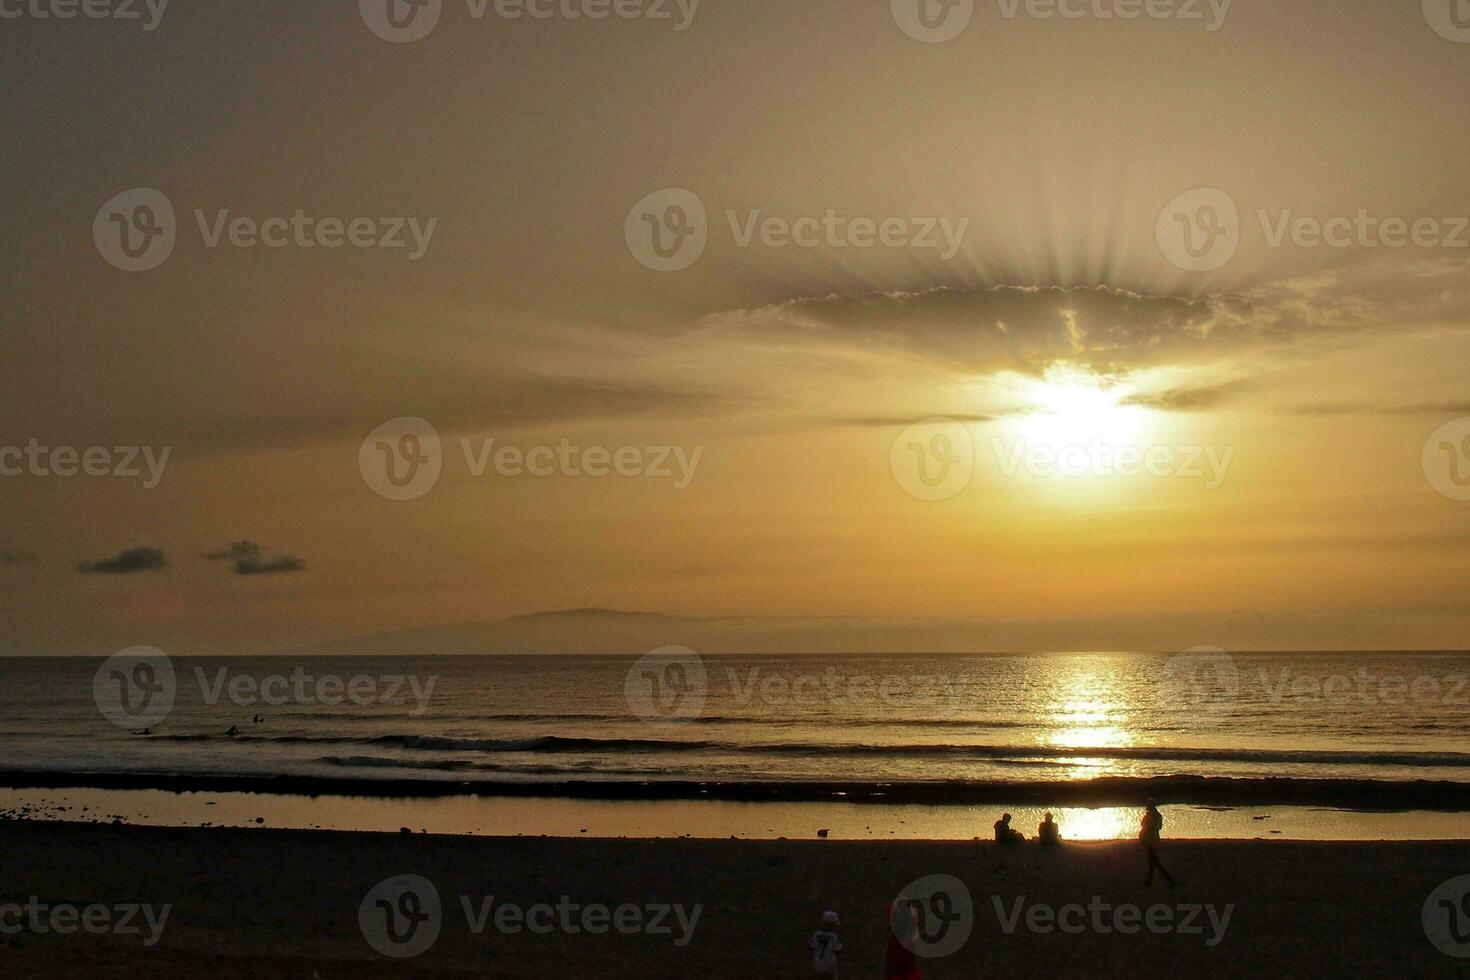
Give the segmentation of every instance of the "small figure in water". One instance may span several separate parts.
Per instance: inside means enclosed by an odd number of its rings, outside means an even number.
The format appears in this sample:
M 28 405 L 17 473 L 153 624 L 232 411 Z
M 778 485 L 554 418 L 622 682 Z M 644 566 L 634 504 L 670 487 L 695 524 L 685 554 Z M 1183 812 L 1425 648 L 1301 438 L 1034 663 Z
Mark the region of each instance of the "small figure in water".
M 1043 819 L 1038 828 L 1038 840 L 1045 847 L 1053 847 L 1059 844 L 1061 840 L 1058 825 L 1054 820 L 1052 812 L 1046 811 Z
M 239 731 L 238 726 L 232 725 L 229 729 L 225 734 L 228 737 L 233 737 L 238 735 Z
M 1004 813 L 1001 818 L 994 824 L 995 840 L 998 845 L 1013 845 L 1023 843 L 1025 837 L 1018 831 L 1010 827 L 1012 817 L 1011 813 Z
M 264 716 L 260 714 L 256 714 L 253 719 L 253 723 L 259 724 L 264 721 Z
M 134 732 L 135 735 L 146 736 L 151 736 L 153 733 L 150 727 L 146 727 L 140 731 Z
M 1156 869 L 1170 885 L 1177 884 L 1176 880 L 1160 862 L 1157 853 L 1160 841 L 1161 832 L 1164 821 L 1155 800 L 1151 799 L 1147 801 L 1145 812 L 1141 821 L 1139 838 L 1146 851 L 1148 872 L 1146 882 L 1151 885 Z

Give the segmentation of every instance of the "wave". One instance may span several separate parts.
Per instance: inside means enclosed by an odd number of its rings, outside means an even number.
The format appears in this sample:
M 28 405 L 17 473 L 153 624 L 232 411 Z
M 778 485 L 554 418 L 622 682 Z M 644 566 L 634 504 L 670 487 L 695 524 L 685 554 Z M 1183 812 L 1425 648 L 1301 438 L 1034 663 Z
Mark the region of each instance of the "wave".
M 926 718 L 845 718 L 825 721 L 824 725 L 839 728 L 910 728 L 1017 729 L 1038 727 L 1038 720 Z M 608 724 L 626 724 L 637 719 L 626 713 L 463 713 L 435 712 L 435 719 L 452 723 L 467 722 L 530 722 L 551 725 L 568 722 L 598 722 Z M 382 722 L 395 716 L 384 712 L 378 713 L 347 711 L 293 711 L 279 713 L 278 718 L 298 718 L 336 722 L 353 721 Z M 681 720 L 681 724 L 696 726 L 795 724 L 794 720 L 755 715 L 707 715 Z
M 606 776 L 633 777 L 666 776 L 670 774 L 658 769 L 643 769 L 548 765 L 525 765 L 483 762 L 461 759 L 441 760 L 411 759 L 356 755 L 352 756 L 324 756 L 317 761 L 342 768 L 405 769 L 450 772 L 476 772 L 510 774 L 566 776 L 582 773 Z
M 382 746 L 411 751 L 442 751 L 491 753 L 598 754 L 666 754 L 795 755 L 814 757 L 881 756 L 895 758 L 940 758 L 969 757 L 991 760 L 1127 759 L 1165 761 L 1325 764 L 1441 768 L 1470 768 L 1470 753 L 1453 752 L 1215 748 L 1178 746 L 1067 746 L 931 743 L 736 742 L 719 740 L 560 736 L 549 735 L 514 738 L 400 734 L 352 736 L 292 734 L 280 735 L 162 735 L 153 738 L 170 741 L 218 740 L 222 741 Z

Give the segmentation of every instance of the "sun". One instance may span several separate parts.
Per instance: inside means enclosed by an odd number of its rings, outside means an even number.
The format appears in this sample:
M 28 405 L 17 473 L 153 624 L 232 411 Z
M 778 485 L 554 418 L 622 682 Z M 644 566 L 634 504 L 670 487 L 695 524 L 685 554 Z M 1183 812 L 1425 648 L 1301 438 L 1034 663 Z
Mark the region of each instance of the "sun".
M 1019 405 L 1013 421 L 1018 432 L 1028 443 L 1056 450 L 1100 444 L 1113 448 L 1135 442 L 1145 430 L 1151 413 L 1145 407 L 1128 403 L 1135 390 L 1123 381 L 1093 372 L 1086 368 L 1069 364 L 1055 364 L 1047 368 L 1042 377 L 1019 379 L 1017 394 Z

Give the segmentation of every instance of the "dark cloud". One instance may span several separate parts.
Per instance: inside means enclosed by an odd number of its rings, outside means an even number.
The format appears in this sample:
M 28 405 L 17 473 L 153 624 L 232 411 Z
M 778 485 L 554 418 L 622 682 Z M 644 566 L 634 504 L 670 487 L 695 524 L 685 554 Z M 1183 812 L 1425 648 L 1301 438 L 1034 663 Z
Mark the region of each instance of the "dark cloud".
M 305 569 L 305 562 L 299 558 L 287 555 L 267 555 L 260 546 L 246 539 L 232 544 L 222 550 L 204 555 L 207 560 L 228 562 L 236 575 L 256 575 L 289 573 Z
M 969 370 L 1010 368 L 1037 373 L 1059 359 L 1086 363 L 1100 370 L 1135 364 L 1164 345 L 1185 346 L 1202 343 L 1217 329 L 1240 330 L 1238 323 L 1218 327 L 1232 304 L 1217 298 L 1187 299 L 1149 296 L 1101 287 L 1077 288 L 998 286 L 979 290 L 943 287 L 916 293 L 893 292 L 795 299 L 757 310 L 715 315 L 705 321 L 709 327 L 757 331 L 766 336 L 780 330 L 794 341 L 880 346 L 896 352 L 942 359 Z
M 931 417 L 965 423 L 984 423 L 998 420 L 1001 416 L 956 414 L 940 412 L 932 412 L 927 414 L 916 414 L 908 417 L 890 416 L 881 416 L 831 419 L 831 424 L 842 426 L 865 428 L 880 428 L 907 427 Z
M 89 562 L 81 562 L 76 566 L 81 574 L 101 574 L 120 575 L 159 570 L 169 566 L 163 550 L 150 547 L 139 547 L 122 551 L 118 555 Z
M 0 550 L 0 566 L 16 566 L 38 563 L 38 558 L 34 553 L 23 551 L 10 551 Z
M 1122 404 L 1140 406 L 1162 411 L 1185 412 L 1209 411 L 1231 400 L 1242 393 L 1251 390 L 1254 386 L 1244 382 L 1209 386 L 1193 386 L 1176 388 L 1154 393 L 1135 395 L 1125 399 Z
M 1037 286 L 941 287 L 915 292 L 897 291 L 801 296 L 768 306 L 710 314 L 699 329 L 796 345 L 819 344 L 847 345 L 943 361 L 963 370 L 1040 372 L 1056 361 L 1076 362 L 1103 374 L 1148 366 L 1210 361 L 1249 346 L 1279 347 L 1431 324 L 1462 323 L 1470 313 L 1470 264 L 1444 261 L 1413 266 L 1380 264 L 1333 270 L 1258 284 L 1236 292 L 1187 297 L 1149 294 L 1105 286 Z M 1201 407 L 1211 394 L 1200 390 L 1192 407 Z
M 1287 411 L 1293 414 L 1315 416 L 1366 416 L 1371 415 L 1425 417 L 1449 417 L 1470 415 L 1470 400 L 1465 401 L 1385 404 L 1366 402 L 1313 403 L 1291 407 Z

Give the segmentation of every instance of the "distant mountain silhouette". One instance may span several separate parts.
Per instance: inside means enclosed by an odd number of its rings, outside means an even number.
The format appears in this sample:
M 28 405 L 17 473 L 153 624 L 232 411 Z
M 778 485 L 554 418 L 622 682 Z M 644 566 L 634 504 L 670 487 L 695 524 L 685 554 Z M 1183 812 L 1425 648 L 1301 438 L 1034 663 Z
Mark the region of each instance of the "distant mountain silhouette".
M 1280 617 L 1274 631 L 1280 642 L 1267 646 L 1249 639 L 1260 632 L 1256 617 L 1247 614 L 1138 617 L 1076 617 L 1047 620 L 986 618 L 956 619 L 829 617 L 697 617 L 587 607 L 529 612 L 497 620 L 440 625 L 355 636 L 288 650 L 256 651 L 307 655 L 640 654 L 665 646 L 685 646 L 700 654 L 959 653 L 1022 651 L 1151 650 L 1167 653 L 1197 645 L 1198 636 L 1222 637 L 1220 644 L 1235 653 L 1250 650 L 1313 650 L 1311 640 L 1324 626 L 1320 616 Z M 1433 649 L 1429 644 L 1385 644 L 1380 649 Z M 1369 616 L 1365 628 L 1376 624 Z
M 444 625 L 352 637 L 284 652 L 315 655 L 379 654 L 557 654 L 580 653 L 639 654 L 664 646 L 685 646 L 701 653 L 822 652 L 901 652 L 916 649 L 967 650 L 953 625 L 908 620 L 864 620 L 852 618 L 788 618 L 758 617 L 702 618 L 600 608 L 579 608 L 532 612 L 492 621 Z M 973 627 L 962 632 L 973 638 Z M 947 643 L 940 634 L 951 633 Z

